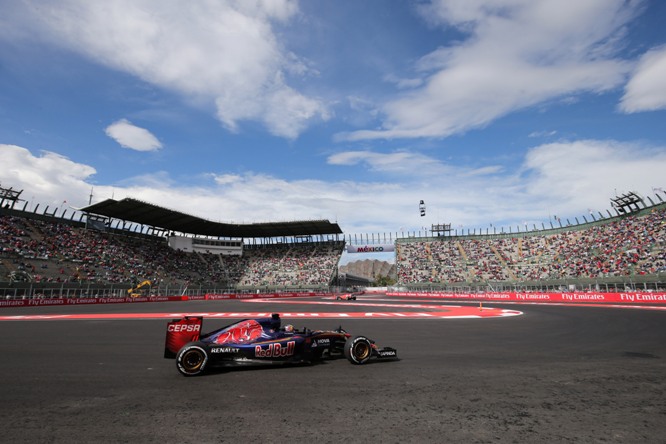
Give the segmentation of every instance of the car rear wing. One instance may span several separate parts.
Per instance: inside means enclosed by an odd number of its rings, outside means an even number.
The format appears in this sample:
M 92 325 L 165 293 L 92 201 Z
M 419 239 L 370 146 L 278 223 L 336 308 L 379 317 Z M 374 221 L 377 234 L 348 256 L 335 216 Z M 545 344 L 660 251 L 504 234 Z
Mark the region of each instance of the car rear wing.
M 177 353 L 186 343 L 198 340 L 201 334 L 201 329 L 203 321 L 203 317 L 188 316 L 168 322 L 166 334 L 164 358 L 174 359 Z

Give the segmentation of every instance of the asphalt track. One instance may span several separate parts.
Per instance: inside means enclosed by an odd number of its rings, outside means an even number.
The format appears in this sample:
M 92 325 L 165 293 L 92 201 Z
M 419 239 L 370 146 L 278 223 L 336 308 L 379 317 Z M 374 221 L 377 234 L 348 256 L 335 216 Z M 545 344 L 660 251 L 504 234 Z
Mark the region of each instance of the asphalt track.
M 370 336 L 380 344 L 397 348 L 401 360 L 356 366 L 342 359 L 312 366 L 224 371 L 189 379 L 179 375 L 172 360 L 162 359 L 166 322 L 164 318 L 142 319 L 86 318 L 75 320 L 0 320 L 0 441 L 38 443 L 118 442 L 122 443 L 319 442 L 409 443 L 414 442 L 518 443 L 589 442 L 611 443 L 666 442 L 666 311 L 594 307 L 484 304 L 484 310 L 496 307 L 524 313 L 516 316 L 480 318 L 298 318 L 297 313 L 397 312 L 396 305 L 405 304 L 399 312 L 424 311 L 413 304 L 436 304 L 431 301 L 378 301 L 381 297 L 362 297 L 355 301 L 311 305 L 315 300 L 253 302 L 231 301 L 19 308 L 0 308 L 0 316 L 71 314 L 165 313 L 190 313 L 291 312 L 294 326 L 327 329 L 342 325 L 348 332 Z M 230 323 L 229 319 L 205 319 L 204 331 Z

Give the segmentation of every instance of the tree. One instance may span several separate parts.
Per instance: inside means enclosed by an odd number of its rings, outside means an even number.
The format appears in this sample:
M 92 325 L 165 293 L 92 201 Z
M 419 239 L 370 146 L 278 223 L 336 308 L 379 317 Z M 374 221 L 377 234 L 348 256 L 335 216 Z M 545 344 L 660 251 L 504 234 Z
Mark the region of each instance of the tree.
M 380 287 L 386 287 L 394 285 L 396 282 L 395 280 L 388 276 L 384 276 L 378 275 L 373 283 L 373 286 Z

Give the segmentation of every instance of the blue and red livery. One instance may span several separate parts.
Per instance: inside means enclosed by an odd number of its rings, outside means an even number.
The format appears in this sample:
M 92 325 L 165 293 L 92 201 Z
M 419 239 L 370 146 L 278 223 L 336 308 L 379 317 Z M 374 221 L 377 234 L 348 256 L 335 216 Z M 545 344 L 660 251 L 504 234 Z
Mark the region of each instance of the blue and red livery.
M 211 368 L 230 366 L 248 366 L 311 363 L 321 359 L 345 357 L 354 364 L 363 364 L 372 358 L 381 359 L 397 359 L 397 351 L 391 347 L 378 348 L 374 341 L 364 336 L 352 336 L 341 328 L 329 331 L 308 329 L 296 330 L 290 325 L 282 326 L 279 314 L 275 313 L 270 317 L 242 320 L 205 334 L 201 333 L 203 320 L 202 316 L 189 316 L 171 321 L 167 324 L 167 329 L 164 358 L 176 358 L 177 368 L 182 375 L 189 376 L 200 375 Z

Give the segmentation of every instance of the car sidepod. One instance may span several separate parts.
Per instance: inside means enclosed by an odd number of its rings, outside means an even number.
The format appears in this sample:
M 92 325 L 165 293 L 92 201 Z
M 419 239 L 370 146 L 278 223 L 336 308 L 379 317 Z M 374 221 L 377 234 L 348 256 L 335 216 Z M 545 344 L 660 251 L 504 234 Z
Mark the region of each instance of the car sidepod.
M 300 334 L 272 339 L 268 339 L 244 344 L 207 344 L 211 359 L 211 366 L 217 367 L 226 366 L 255 366 L 310 362 L 312 359 L 310 351 L 305 339 Z

